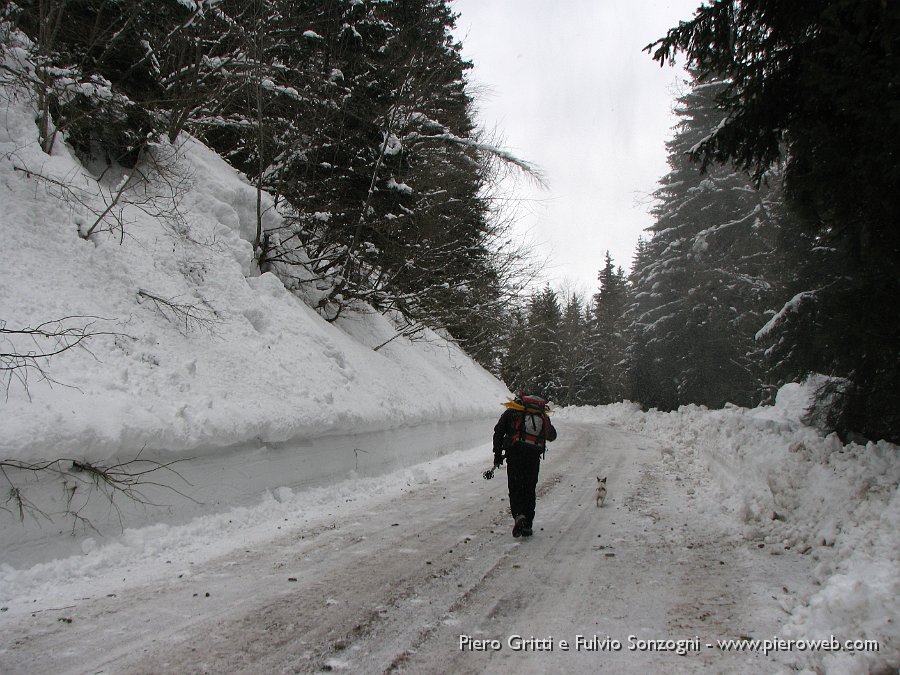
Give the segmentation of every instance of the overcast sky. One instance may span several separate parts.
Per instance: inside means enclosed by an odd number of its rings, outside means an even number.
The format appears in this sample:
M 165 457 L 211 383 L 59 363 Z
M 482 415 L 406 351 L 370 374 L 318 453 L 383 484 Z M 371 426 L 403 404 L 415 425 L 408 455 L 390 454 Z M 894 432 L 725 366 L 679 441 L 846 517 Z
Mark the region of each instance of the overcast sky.
M 515 193 L 526 202 L 520 227 L 545 249 L 550 259 L 546 277 L 557 288 L 568 282 L 588 293 L 594 293 L 605 250 L 609 249 L 615 262 L 628 269 L 638 236 L 652 221 L 649 196 L 667 170 L 665 146 L 675 122 L 671 112 L 677 84 L 684 76 L 680 69 L 661 67 L 642 49 L 680 21 L 690 19 L 701 0 L 453 0 L 452 6 L 459 15 L 456 34 L 463 44 L 463 55 L 476 66 L 468 75 L 477 95 L 480 123 L 501 135 L 504 147 L 538 166 L 548 180 L 544 191 L 518 180 Z

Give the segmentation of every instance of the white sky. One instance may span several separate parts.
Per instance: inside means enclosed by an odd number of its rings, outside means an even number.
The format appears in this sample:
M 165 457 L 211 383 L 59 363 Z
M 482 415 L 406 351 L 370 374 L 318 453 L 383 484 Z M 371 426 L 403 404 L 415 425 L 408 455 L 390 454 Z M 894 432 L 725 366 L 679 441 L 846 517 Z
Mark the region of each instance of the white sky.
M 463 56 L 475 64 L 468 76 L 476 94 L 481 125 L 500 134 L 503 147 L 540 167 L 548 183 L 547 191 L 517 180 L 516 195 L 528 201 L 519 226 L 550 254 L 546 277 L 556 288 L 569 283 L 586 293 L 594 293 L 605 250 L 609 249 L 616 264 L 628 270 L 637 238 L 651 223 L 649 195 L 667 170 L 665 146 L 676 119 L 670 114 L 677 84 L 684 76 L 680 69 L 661 67 L 642 49 L 680 21 L 689 20 L 701 0 L 453 0 L 452 7 L 459 15 L 456 34 L 463 44 Z

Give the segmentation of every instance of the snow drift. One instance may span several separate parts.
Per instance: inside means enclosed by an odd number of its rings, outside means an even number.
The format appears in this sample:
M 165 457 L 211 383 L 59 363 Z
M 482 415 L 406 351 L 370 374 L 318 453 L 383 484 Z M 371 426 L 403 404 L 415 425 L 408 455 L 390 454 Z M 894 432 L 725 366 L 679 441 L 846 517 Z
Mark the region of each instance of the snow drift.
M 774 405 L 748 409 L 733 407 L 713 411 L 693 404 L 665 414 L 654 409 L 643 413 L 636 404 L 623 403 L 597 408 L 568 409 L 561 412 L 561 419 L 577 417 L 650 435 L 664 443 L 664 458 L 678 467 L 678 471 L 695 471 L 708 475 L 715 490 L 705 495 L 695 495 L 698 506 L 707 512 L 732 519 L 750 544 L 768 547 L 774 556 L 789 548 L 811 556 L 817 562 L 814 581 L 819 589 L 809 597 L 798 598 L 781 636 L 814 639 L 832 635 L 877 640 L 881 649 L 876 653 L 809 653 L 804 655 L 810 666 L 836 673 L 874 673 L 900 663 L 900 608 L 897 604 L 900 586 L 900 448 L 890 443 L 843 444 L 834 433 L 826 436 L 802 422 L 819 381 L 813 378 L 803 384 L 787 384 L 779 391 Z

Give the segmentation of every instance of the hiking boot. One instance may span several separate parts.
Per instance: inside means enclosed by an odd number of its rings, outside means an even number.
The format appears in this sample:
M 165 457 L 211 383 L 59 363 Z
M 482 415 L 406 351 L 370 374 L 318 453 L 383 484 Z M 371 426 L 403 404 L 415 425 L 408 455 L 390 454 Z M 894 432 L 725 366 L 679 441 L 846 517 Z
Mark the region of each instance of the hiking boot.
M 524 530 L 526 525 L 526 519 L 524 515 L 520 515 L 515 517 L 515 523 L 512 532 L 513 537 L 517 538 L 523 535 Z
M 525 537 L 529 537 L 533 535 L 532 523 L 528 522 L 523 527 L 521 531 L 521 536 Z

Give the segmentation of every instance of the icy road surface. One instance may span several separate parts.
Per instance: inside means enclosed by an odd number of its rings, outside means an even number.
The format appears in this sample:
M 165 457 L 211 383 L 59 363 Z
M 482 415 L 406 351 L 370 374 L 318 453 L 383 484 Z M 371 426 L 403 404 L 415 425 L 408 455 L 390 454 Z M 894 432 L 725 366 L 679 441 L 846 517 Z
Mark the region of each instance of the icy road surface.
M 384 493 L 336 491 L 331 505 L 300 525 L 290 525 L 268 537 L 234 541 L 230 551 L 193 565 L 191 553 L 159 561 L 152 575 L 115 567 L 72 586 L 68 600 L 35 599 L 32 607 L 11 606 L 0 617 L 0 673 L 299 673 L 333 671 L 352 673 L 776 672 L 785 669 L 787 654 L 726 653 L 715 646 L 718 639 L 774 636 L 786 615 L 780 608 L 808 575 L 808 558 L 789 552 L 777 556 L 738 537 L 730 520 L 695 510 L 692 496 L 705 488 L 706 477 L 679 473 L 654 440 L 613 428 L 565 422 L 541 467 L 534 538 L 514 540 L 507 508 L 505 467 L 492 482 L 479 477 L 491 458 L 489 445 L 458 453 L 425 479 Z M 604 508 L 594 506 L 596 475 L 608 475 L 609 494 Z M 648 648 L 673 647 L 686 646 L 685 655 Z M 61 599 L 68 589 L 55 589 Z

